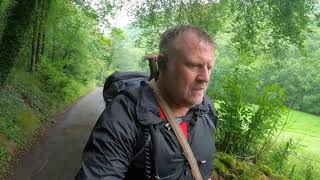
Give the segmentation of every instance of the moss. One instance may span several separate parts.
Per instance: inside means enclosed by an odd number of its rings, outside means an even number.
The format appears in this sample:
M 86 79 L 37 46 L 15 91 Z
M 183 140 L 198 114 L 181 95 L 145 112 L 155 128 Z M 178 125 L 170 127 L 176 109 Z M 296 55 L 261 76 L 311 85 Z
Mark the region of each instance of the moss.
M 275 174 L 274 174 L 270 176 L 270 179 L 273 180 L 289 180 L 289 178 L 283 175 Z
M 268 166 L 263 164 L 263 162 L 258 162 L 258 164 L 255 164 L 251 162 L 243 161 L 236 161 L 236 159 L 230 155 L 224 153 L 218 152 L 216 155 L 214 171 L 211 179 L 238 179 L 249 180 L 253 179 L 260 180 L 285 180 L 289 179 L 285 176 L 281 175 L 272 175 L 272 169 Z
M 264 174 L 260 175 L 257 179 L 258 180 L 268 180 L 268 177 Z
M 249 168 L 244 170 L 244 172 L 240 175 L 239 179 L 245 179 L 243 180 L 252 179 L 263 180 L 263 179 L 265 175 L 254 166 L 250 166 L 250 164 L 248 164 L 248 166 Z
M 215 159 L 214 162 L 214 169 L 219 173 L 217 174 L 224 175 L 225 175 L 227 171 L 227 169 L 225 165 L 218 159 Z
M 248 171 L 250 169 L 249 165 L 245 162 L 237 162 L 236 164 L 236 168 L 235 168 L 237 172 L 237 173 L 242 174 L 246 171 Z
M 224 179 L 228 180 L 237 179 L 237 176 L 236 175 L 231 173 L 232 174 L 226 174 Z
M 236 168 L 236 163 L 237 163 L 236 159 L 232 157 L 232 156 L 228 154 L 224 154 L 220 153 L 217 158 L 229 168 L 233 169 Z
M 270 176 L 272 173 L 272 169 L 266 165 L 261 165 L 260 167 L 259 165 L 259 170 L 263 172 L 265 175 Z

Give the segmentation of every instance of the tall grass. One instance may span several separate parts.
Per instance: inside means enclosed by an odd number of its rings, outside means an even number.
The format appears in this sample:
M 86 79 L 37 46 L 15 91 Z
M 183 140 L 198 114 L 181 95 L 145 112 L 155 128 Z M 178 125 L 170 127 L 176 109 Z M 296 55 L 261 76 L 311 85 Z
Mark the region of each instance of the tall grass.
M 280 137 L 278 143 L 267 155 L 265 160 L 267 161 L 269 166 L 280 173 L 285 174 L 291 179 L 298 180 L 305 180 L 303 179 L 312 180 L 319 179 L 320 175 L 320 116 L 317 116 L 310 114 L 293 110 L 289 111 L 288 123 Z
M 283 137 L 290 137 L 295 139 L 302 145 L 302 149 L 308 152 L 315 154 L 320 154 L 320 116 L 318 116 L 298 111 L 292 110 L 291 110 L 287 127 L 284 130 Z

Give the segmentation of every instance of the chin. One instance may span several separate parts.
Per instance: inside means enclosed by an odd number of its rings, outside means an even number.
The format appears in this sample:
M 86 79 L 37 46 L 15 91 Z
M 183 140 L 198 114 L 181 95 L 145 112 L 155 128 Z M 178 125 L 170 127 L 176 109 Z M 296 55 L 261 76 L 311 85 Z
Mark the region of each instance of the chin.
M 188 105 L 189 104 L 190 107 L 192 107 L 196 105 L 201 104 L 202 101 L 204 96 L 202 93 L 202 95 L 196 94 L 198 95 L 192 95 L 194 96 L 190 95 L 189 97 L 185 97 L 185 101 Z
M 203 99 L 204 98 L 198 99 L 199 98 L 195 99 L 192 101 L 190 101 L 190 104 L 192 104 L 192 106 L 198 105 L 201 104 L 201 103 Z

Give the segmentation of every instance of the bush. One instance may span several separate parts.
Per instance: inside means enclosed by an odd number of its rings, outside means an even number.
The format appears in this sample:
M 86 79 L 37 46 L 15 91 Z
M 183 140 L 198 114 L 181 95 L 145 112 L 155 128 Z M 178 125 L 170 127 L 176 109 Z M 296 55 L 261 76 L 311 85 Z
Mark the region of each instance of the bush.
M 85 93 L 89 89 L 87 88 L 92 89 L 95 85 L 96 84 L 91 84 L 87 81 L 75 80 L 73 76 L 67 76 L 59 63 L 59 62 L 53 64 L 49 63 L 44 60 L 44 61 L 41 62 L 40 69 L 37 73 L 37 76 L 43 85 L 41 89 L 43 91 L 49 94 L 52 99 L 55 99 L 56 104 L 69 104 Z M 59 109 L 62 107 L 58 107 Z
M 282 123 L 282 115 L 285 109 L 284 102 L 284 93 L 281 89 L 274 85 L 268 86 L 262 86 L 258 79 L 252 75 L 255 70 L 249 67 L 237 66 L 229 77 L 224 79 L 220 84 L 223 84 L 223 89 L 219 92 L 213 91 L 209 92 L 218 104 L 217 108 L 219 115 L 219 125 L 217 131 L 217 149 L 230 154 L 236 154 L 240 156 L 255 156 L 257 161 L 265 149 L 267 143 L 277 131 L 277 129 Z

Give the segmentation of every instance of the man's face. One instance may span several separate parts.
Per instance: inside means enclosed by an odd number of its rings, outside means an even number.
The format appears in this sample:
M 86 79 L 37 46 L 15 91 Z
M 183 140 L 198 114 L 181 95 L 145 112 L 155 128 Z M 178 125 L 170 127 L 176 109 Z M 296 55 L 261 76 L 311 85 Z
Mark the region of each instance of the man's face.
M 193 107 L 193 106 L 201 103 L 204 95 L 207 89 L 212 67 L 214 63 L 214 53 L 212 45 L 207 42 L 200 40 L 197 35 L 191 32 L 187 32 L 178 37 L 175 41 L 175 48 L 169 48 L 168 57 L 168 61 L 165 69 L 161 73 L 166 81 L 165 89 L 167 97 L 177 105 L 185 107 Z

